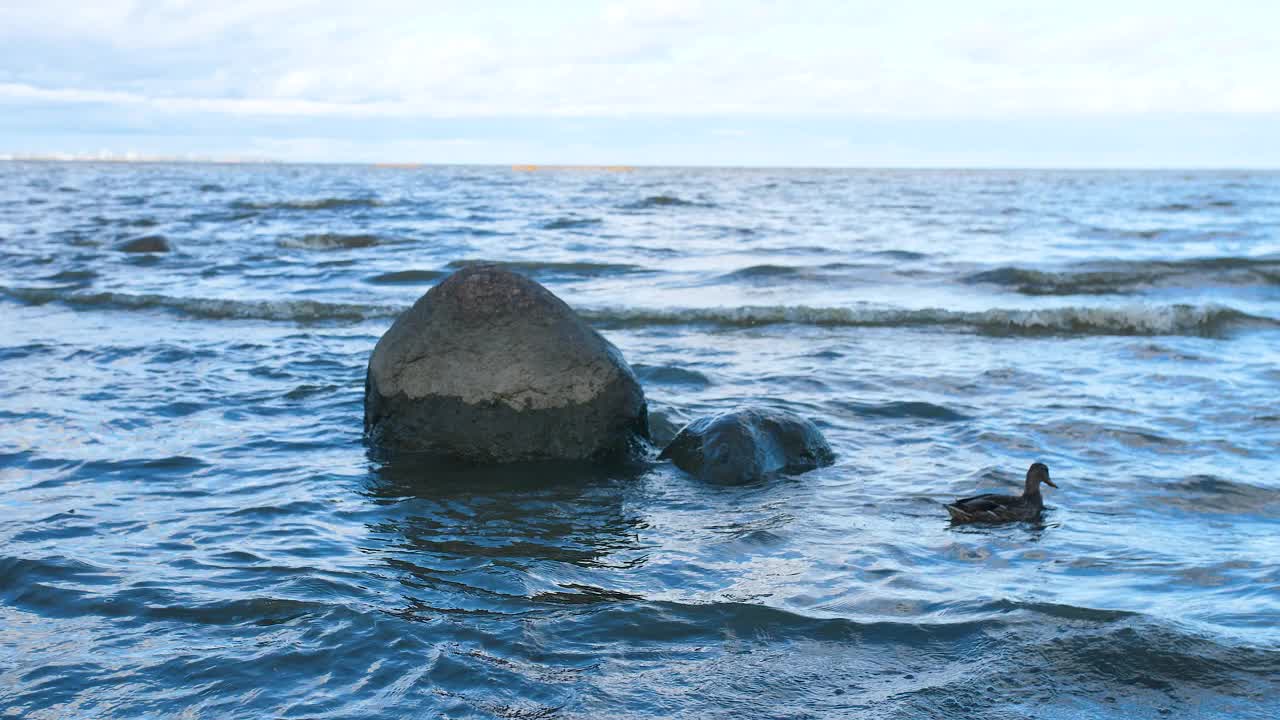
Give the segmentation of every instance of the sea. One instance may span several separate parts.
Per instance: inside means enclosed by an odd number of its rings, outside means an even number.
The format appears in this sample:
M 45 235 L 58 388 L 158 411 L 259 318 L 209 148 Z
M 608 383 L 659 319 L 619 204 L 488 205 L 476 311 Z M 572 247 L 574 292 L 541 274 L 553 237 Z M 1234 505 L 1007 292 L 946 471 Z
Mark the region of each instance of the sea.
M 0 161 L 0 718 L 33 718 L 1279 718 L 1280 712 L 1280 173 L 1233 171 L 882 170 L 473 167 Z M 510 466 L 439 471 L 380 458 L 361 437 L 366 361 L 395 316 L 455 269 L 494 262 L 546 285 L 621 350 L 645 388 L 657 448 L 690 420 L 749 404 L 787 410 L 815 421 L 838 455 L 832 467 L 740 486 L 708 485 L 657 459 L 625 467 Z M 1040 523 L 952 526 L 942 505 L 975 492 L 1018 491 L 1029 463 L 1046 462 L 1056 483 Z

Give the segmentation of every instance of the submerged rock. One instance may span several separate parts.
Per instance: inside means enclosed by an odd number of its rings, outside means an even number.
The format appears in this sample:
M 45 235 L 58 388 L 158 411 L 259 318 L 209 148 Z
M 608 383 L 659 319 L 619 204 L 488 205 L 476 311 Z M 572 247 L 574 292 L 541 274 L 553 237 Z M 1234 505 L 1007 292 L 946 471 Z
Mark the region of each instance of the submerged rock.
M 131 253 L 159 253 L 170 252 L 172 248 L 169 242 L 163 235 L 150 235 L 135 238 L 118 244 L 113 248 L 119 252 Z
M 619 351 L 548 290 L 528 278 L 494 266 L 472 266 L 456 272 L 428 292 L 398 318 L 377 344 L 368 365 L 365 398 L 365 430 L 372 443 L 387 449 L 428 453 L 472 463 L 493 463 L 535 460 L 597 460 L 625 455 L 643 448 L 648 438 L 647 411 L 643 390 Z
M 710 482 L 729 484 L 752 482 L 775 474 L 796 474 L 832 464 L 835 454 L 817 427 L 810 421 L 790 413 L 766 408 L 748 407 L 693 421 L 684 427 L 661 453 L 658 459 L 669 459 L 683 470 Z

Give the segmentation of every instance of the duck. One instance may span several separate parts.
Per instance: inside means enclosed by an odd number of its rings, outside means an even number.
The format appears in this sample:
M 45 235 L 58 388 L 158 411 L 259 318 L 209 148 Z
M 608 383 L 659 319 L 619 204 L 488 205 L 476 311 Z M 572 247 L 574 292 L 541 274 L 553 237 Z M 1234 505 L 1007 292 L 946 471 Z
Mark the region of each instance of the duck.
M 1035 520 L 1039 518 L 1044 507 L 1040 488 L 1041 482 L 1055 488 L 1059 488 L 1050 478 L 1048 466 L 1036 461 L 1029 467 L 1026 476 L 1024 492 L 1019 496 L 995 494 L 984 494 L 957 500 L 945 506 L 953 524 L 970 523 L 1000 523 Z

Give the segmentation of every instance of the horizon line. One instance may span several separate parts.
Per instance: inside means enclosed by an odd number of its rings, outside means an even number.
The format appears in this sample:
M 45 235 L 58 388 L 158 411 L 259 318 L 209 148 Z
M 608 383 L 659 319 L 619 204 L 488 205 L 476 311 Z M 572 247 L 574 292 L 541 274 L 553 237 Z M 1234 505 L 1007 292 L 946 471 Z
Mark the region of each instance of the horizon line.
M 319 165 L 367 167 L 388 170 L 423 170 L 437 168 L 505 168 L 515 172 L 625 172 L 642 170 L 796 170 L 919 171 L 1042 171 L 1189 172 L 1280 172 L 1280 166 L 1219 165 L 1169 165 L 1165 166 L 1109 165 L 894 165 L 873 164 L 859 165 L 729 165 L 703 164 L 676 165 L 617 163 L 518 163 L 452 162 L 440 163 L 404 161 L 291 160 L 251 157 L 145 156 L 128 154 L 116 155 L 81 155 L 8 153 L 0 155 L 1 162 L 113 164 L 274 165 Z

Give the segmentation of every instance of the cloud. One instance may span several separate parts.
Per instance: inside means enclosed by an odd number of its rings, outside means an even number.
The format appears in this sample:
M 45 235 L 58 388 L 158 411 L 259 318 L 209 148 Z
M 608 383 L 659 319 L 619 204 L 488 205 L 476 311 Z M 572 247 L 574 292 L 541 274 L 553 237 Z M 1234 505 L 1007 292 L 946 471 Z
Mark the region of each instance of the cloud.
M 1280 22 L 1280 5 L 1232 0 L 1213 3 L 1080 0 L 1068 6 L 1032 6 L 1010 0 L 890 5 L 820 1 L 786 5 L 759 0 L 661 0 L 597 3 L 575 0 L 548 5 L 512 1 L 468 4 L 411 0 L 260 0 L 245 2 L 43 0 L 37 3 L 6 3 L 0 28 L 0 106 L 55 122 L 89 119 L 117 129 L 155 132 L 165 117 L 201 132 L 243 132 L 246 120 L 258 120 L 257 133 L 283 133 L 310 120 L 401 121 L 448 119 L 704 119 L 739 129 L 738 118 L 884 118 L 904 120 L 1102 117 L 1141 114 L 1280 113 L 1280 48 L 1270 33 Z M 745 142 L 740 136 L 716 135 L 726 142 Z
M 911 8 L 867 14 L 837 3 L 810 3 L 791 9 L 753 2 L 614 2 L 593 13 L 562 4 L 558 13 L 512 2 L 466 13 L 452 3 L 428 13 L 416 1 L 368 0 L 360 4 L 271 0 L 251 3 L 105 2 L 89 6 L 54 0 L 15 8 L 0 31 L 2 81 L 53 102 L 117 91 L 121 102 L 178 105 L 228 113 L 511 115 L 571 116 L 632 114 L 823 113 L 911 115 L 1086 112 L 1268 112 L 1280 109 L 1280 45 L 1271 42 L 1264 22 L 1280 12 L 1256 9 L 1257 23 L 1215 12 L 1120 15 L 1101 3 L 1035 14 L 987 2 L 960 13 L 940 3 L 927 13 Z
M 649 27 L 689 26 L 705 18 L 706 6 L 697 0 L 629 0 L 625 2 L 612 2 L 607 5 L 602 15 L 609 26 L 626 30 Z

